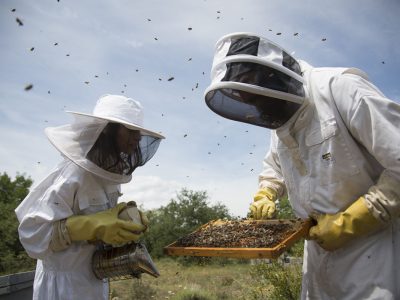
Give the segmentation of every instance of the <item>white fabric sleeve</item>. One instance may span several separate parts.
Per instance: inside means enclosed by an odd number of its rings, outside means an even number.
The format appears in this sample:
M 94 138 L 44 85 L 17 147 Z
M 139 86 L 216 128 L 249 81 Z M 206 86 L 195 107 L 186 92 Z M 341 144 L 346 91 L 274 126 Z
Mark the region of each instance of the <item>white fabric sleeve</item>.
M 284 183 L 283 177 L 281 173 L 280 165 L 278 156 L 276 152 L 276 148 L 277 138 L 275 132 L 271 130 L 271 137 L 270 148 L 265 157 L 263 161 L 263 169 L 259 176 L 259 187 L 260 189 L 268 187 L 276 191 L 278 200 L 286 195 L 286 187 Z
M 367 206 L 374 216 L 383 221 L 388 221 L 399 216 L 400 210 L 400 137 L 399 129 L 400 127 L 400 105 L 397 103 L 388 99 L 371 83 L 367 80 L 354 74 L 343 74 L 335 79 L 332 84 L 332 93 L 339 111 L 347 127 L 353 136 L 381 165 L 384 169 L 375 185 L 371 187 L 365 197 Z
M 74 196 L 77 190 L 79 183 L 72 177 L 61 172 L 55 179 L 52 185 L 48 186 L 43 186 L 39 185 L 32 194 L 36 197 L 29 196 L 23 201 L 30 201 L 31 203 L 26 213 L 20 217 L 20 224 L 18 229 L 21 242 L 27 252 L 32 258 L 41 259 L 53 251 L 50 246 L 53 235 L 53 230 L 54 222 L 67 218 L 73 214 L 71 207 L 73 207 Z

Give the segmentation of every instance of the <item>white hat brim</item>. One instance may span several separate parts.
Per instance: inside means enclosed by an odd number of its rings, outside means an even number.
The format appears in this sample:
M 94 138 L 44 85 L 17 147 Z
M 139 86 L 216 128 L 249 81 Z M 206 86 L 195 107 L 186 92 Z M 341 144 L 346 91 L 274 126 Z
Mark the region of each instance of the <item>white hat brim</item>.
M 78 112 L 71 111 L 67 111 L 65 112 L 69 113 L 90 118 L 95 119 L 104 120 L 119 123 L 125 126 L 130 129 L 134 130 L 138 130 L 144 135 L 149 135 L 158 138 L 163 139 L 166 138 L 162 135 L 154 131 L 144 128 L 133 123 L 130 123 L 120 119 L 109 117 L 108 118 L 104 117 L 95 116 L 90 114 Z

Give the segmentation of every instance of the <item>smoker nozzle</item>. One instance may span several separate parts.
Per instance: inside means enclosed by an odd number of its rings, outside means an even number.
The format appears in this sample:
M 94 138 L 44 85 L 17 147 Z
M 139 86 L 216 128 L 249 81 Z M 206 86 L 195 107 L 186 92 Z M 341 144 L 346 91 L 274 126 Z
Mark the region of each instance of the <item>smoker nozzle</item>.
M 136 251 L 136 255 L 139 269 L 143 271 L 143 273 L 146 273 L 156 278 L 160 276 L 160 274 L 157 269 L 148 252 L 147 249 L 144 244 L 139 243 L 137 247 L 139 248 Z

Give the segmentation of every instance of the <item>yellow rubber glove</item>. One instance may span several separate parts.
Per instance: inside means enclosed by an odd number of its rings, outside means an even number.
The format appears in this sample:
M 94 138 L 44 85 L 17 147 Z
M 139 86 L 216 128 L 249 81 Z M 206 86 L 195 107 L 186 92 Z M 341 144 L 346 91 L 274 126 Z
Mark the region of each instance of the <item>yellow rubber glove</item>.
M 139 223 L 143 224 L 146 228 L 143 232 L 144 232 L 148 229 L 149 221 L 145 213 L 139 210 L 135 201 L 130 201 L 126 203 L 126 209 L 124 209 L 120 212 L 118 216 L 120 219 L 132 221 L 135 223 Z
M 331 251 L 338 249 L 342 247 L 351 240 L 359 236 L 362 236 L 376 231 L 384 226 L 382 222 L 375 218 L 369 211 L 365 203 L 364 197 L 361 197 L 344 211 L 333 215 L 319 215 L 314 217 L 317 223 L 318 224 L 310 228 L 309 234 L 308 238 L 317 242 L 320 246 L 326 250 Z
M 149 223 L 150 223 L 148 218 L 146 214 L 143 212 L 139 210 L 140 216 L 141 216 L 141 220 L 142 224 L 146 226 L 147 229 L 149 225 Z
M 120 203 L 116 206 L 108 210 L 89 215 L 78 215 L 67 218 L 66 222 L 66 226 L 69 236 L 72 241 L 86 241 L 101 240 L 105 243 L 114 245 L 118 245 L 133 241 L 137 241 L 142 233 L 146 228 L 146 226 L 123 220 L 118 218 L 119 213 L 126 207 L 126 203 Z
M 257 220 L 264 219 L 269 219 L 274 217 L 276 210 L 275 200 L 277 199 L 277 194 L 273 189 L 269 188 L 263 188 L 258 191 L 254 197 L 253 203 L 250 205 L 250 209 L 252 217 Z

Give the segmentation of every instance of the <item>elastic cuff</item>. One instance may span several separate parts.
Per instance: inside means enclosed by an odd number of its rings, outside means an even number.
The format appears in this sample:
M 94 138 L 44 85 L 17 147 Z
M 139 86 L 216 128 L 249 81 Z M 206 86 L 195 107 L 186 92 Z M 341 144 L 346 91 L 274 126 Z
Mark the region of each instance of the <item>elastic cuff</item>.
M 377 183 L 369 188 L 368 192 L 365 196 L 366 203 L 368 208 L 373 215 L 378 219 L 385 223 L 389 222 L 393 219 L 399 218 L 400 214 L 400 182 L 395 178 L 392 175 L 387 169 L 381 175 Z
M 57 252 L 61 251 L 69 247 L 71 243 L 71 240 L 69 236 L 68 231 L 66 227 L 66 219 L 62 219 L 64 220 L 60 220 L 53 223 L 53 228 L 51 240 L 49 246 L 49 247 L 52 251 Z
M 275 201 L 277 198 L 277 194 L 275 190 L 274 190 L 270 188 L 267 187 L 260 189 L 254 197 L 254 201 L 258 201 L 266 197 L 267 198 L 271 201 Z

